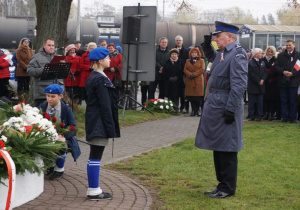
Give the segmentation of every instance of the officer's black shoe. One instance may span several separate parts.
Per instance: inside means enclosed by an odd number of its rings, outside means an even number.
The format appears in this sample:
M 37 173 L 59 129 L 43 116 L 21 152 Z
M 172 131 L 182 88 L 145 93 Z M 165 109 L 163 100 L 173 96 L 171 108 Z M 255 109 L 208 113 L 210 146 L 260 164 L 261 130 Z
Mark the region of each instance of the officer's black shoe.
M 232 194 L 220 191 L 216 192 L 218 193 L 212 194 L 209 196 L 212 198 L 224 198 L 234 195 Z
M 62 177 L 64 173 L 65 172 L 59 172 L 55 171 L 49 176 L 49 180 L 60 180 L 58 179 L 62 178 Z
M 93 195 L 89 195 L 87 196 L 89 200 L 99 200 L 112 199 L 112 196 L 108 193 L 102 192 L 101 194 L 92 196 Z
M 207 195 L 216 194 L 218 191 L 217 187 L 216 189 L 215 189 L 211 191 L 204 191 L 204 194 Z

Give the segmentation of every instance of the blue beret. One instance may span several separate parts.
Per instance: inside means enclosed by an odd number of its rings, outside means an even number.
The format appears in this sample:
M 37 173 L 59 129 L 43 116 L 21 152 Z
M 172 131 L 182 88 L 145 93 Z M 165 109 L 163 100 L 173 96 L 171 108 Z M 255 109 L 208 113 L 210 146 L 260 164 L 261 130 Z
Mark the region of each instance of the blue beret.
M 239 29 L 237 26 L 227 23 L 219 21 L 215 21 L 215 25 L 216 31 L 211 34 L 215 35 L 222 32 L 230 32 L 236 34 L 238 34 L 236 33 L 240 30 Z
M 89 52 L 89 60 L 91 61 L 95 61 L 103 59 L 109 55 L 109 53 L 108 49 L 107 49 L 103 47 L 98 47 L 94 49 Z
M 63 88 L 59 85 L 55 84 L 53 84 L 48 86 L 44 89 L 45 93 L 54 94 L 61 94 L 63 92 Z

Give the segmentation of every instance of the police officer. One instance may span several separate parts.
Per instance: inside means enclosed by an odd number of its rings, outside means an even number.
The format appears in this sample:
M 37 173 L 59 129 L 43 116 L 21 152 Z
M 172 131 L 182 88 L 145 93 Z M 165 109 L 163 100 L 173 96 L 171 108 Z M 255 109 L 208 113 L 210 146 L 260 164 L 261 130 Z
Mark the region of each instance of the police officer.
M 208 91 L 197 133 L 195 142 L 195 146 L 201 149 L 213 150 L 214 161 L 216 176 L 219 183 L 215 189 L 211 191 L 205 191 L 204 194 L 208 195 L 212 198 L 225 198 L 235 194 L 237 178 L 237 154 L 243 147 L 242 127 L 243 119 L 243 94 L 247 84 L 248 59 L 245 51 L 236 40 L 236 35 L 239 29 L 238 27 L 224 22 L 216 21 L 215 24 L 216 30 L 213 34 L 219 50 L 216 52 L 211 44 L 211 34 L 204 37 L 203 49 L 208 60 L 213 63 L 211 69 L 208 84 Z

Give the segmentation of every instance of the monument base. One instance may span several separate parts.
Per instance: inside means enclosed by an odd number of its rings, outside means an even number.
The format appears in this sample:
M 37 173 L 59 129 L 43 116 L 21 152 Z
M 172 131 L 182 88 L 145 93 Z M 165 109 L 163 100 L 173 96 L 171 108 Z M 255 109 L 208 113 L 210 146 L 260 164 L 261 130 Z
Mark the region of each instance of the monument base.
M 14 196 L 12 197 L 11 204 L 11 208 L 14 208 L 22 205 L 38 197 L 44 190 L 44 176 L 43 171 L 40 175 L 37 173 L 31 173 L 27 171 L 22 175 L 16 175 L 15 186 Z M 2 181 L 6 184 L 5 185 L 1 184 L 0 185 L 0 210 L 5 209 L 7 196 L 8 194 L 8 179 Z M 42 160 L 37 158 L 36 160 L 39 164 L 43 164 Z

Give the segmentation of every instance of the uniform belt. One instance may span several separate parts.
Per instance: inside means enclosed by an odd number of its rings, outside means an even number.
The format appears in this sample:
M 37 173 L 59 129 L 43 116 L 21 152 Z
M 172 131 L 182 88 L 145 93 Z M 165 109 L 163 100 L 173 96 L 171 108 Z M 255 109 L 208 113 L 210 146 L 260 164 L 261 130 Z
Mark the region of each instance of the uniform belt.
M 228 94 L 230 91 L 231 90 L 219 89 L 213 88 L 209 88 L 209 93 L 224 93 Z

